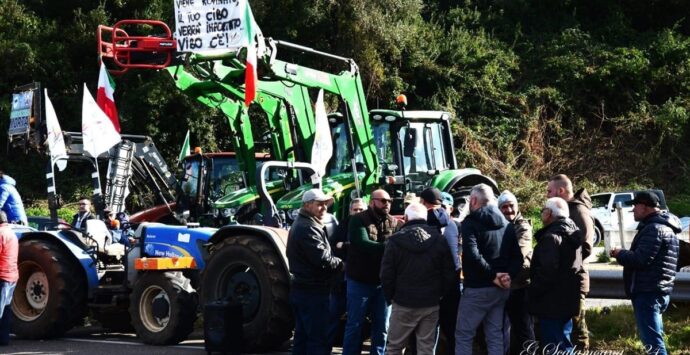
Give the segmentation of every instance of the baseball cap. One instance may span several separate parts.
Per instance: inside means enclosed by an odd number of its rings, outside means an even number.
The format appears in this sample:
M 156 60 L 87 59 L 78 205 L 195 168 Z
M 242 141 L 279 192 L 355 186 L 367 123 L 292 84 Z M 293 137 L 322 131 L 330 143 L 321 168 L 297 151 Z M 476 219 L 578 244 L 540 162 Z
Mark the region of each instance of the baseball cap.
M 659 197 L 655 192 L 651 191 L 642 191 L 638 192 L 633 200 L 627 201 L 626 200 L 625 205 L 630 206 L 638 204 L 642 204 L 651 207 L 660 207 L 659 201 Z
M 442 198 L 442 205 L 448 207 L 448 206 L 453 207 L 454 203 L 454 199 L 452 195 L 446 192 L 442 192 L 441 194 Z
M 440 190 L 432 187 L 433 188 L 428 188 L 421 192 L 420 196 L 422 200 L 432 204 L 441 204 L 443 199 Z
M 304 193 L 304 194 L 302 198 L 302 202 L 304 203 L 312 201 L 317 201 L 321 202 L 328 201 L 331 203 L 333 202 L 333 198 L 329 196 L 327 196 L 324 192 L 319 189 L 311 189 Z

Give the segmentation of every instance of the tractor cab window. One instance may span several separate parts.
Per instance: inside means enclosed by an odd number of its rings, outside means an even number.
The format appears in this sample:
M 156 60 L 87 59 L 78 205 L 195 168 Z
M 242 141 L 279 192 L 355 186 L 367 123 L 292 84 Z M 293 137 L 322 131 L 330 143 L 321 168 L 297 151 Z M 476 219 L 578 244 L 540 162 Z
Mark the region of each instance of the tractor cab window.
M 352 164 L 352 154 L 350 150 L 350 145 L 348 141 L 348 135 L 346 127 L 344 123 L 331 124 L 331 130 L 333 141 L 333 153 L 328 166 L 328 172 L 330 176 L 343 173 L 352 172 L 351 162 Z M 355 159 L 356 163 L 361 163 L 363 160 L 360 148 L 355 143 Z
M 222 158 L 213 158 L 213 164 L 212 175 L 209 184 L 211 194 L 210 199 L 214 201 L 231 192 L 245 187 L 244 173 L 240 171 L 237 159 L 233 157 L 226 157 Z
M 430 170 L 443 170 L 448 168 L 447 162 L 449 158 L 445 156 L 445 148 L 443 138 L 443 126 L 438 122 L 410 122 L 409 125 L 402 126 L 399 132 L 399 138 L 403 145 L 403 164 L 406 174 L 422 172 L 426 172 Z M 407 146 L 413 142 L 414 146 Z
M 387 163 L 393 163 L 393 154 L 391 138 L 390 123 L 387 122 L 375 121 L 373 125 L 373 136 L 375 141 L 377 156 L 380 162 Z
M 181 181 L 181 188 L 185 195 L 193 201 L 197 197 L 199 184 L 200 168 L 200 161 L 197 159 L 189 159 L 184 161 L 184 168 L 183 177 Z

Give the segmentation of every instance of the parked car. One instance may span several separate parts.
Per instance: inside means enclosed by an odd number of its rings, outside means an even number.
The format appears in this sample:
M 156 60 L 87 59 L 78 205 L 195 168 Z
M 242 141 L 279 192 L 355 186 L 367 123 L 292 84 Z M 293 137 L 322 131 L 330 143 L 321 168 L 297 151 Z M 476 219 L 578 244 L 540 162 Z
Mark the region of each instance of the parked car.
M 624 247 L 629 247 L 634 237 L 638 223 L 634 219 L 632 210 L 632 206 L 626 206 L 625 202 L 632 200 L 639 191 L 622 191 L 620 192 L 611 192 L 599 193 L 591 195 L 592 203 L 592 208 L 591 213 L 594 220 L 595 232 L 595 238 L 594 245 L 596 246 L 603 241 L 609 240 L 611 247 L 621 247 L 621 242 L 619 234 L 619 220 L 616 205 L 621 202 L 622 207 L 624 240 L 625 244 Z M 668 210 L 664 194 L 662 190 L 654 189 L 653 191 L 660 197 L 660 208 L 663 210 Z

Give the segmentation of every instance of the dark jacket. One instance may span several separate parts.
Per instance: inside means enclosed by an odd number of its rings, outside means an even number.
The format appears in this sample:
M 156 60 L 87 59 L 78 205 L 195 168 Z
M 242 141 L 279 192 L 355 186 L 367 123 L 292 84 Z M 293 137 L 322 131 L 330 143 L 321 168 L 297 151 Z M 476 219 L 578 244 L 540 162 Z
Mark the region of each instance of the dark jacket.
M 6 213 L 9 222 L 18 222 L 27 223 L 27 218 L 21 198 L 16 188 L 16 181 L 8 175 L 3 175 L 0 178 L 0 209 Z
M 86 220 L 90 220 L 95 219 L 95 217 L 93 213 L 87 211 L 85 216 L 80 225 L 78 229 L 83 230 L 87 229 L 86 228 Z M 75 227 L 76 229 L 77 222 L 79 217 L 79 213 L 78 213 L 73 216 L 73 217 L 71 225 Z
M 579 189 L 574 195 L 573 199 L 568 202 L 570 217 L 580 231 L 582 243 L 581 254 L 582 254 L 583 266 L 579 273 L 580 277 L 582 281 L 581 286 L 581 292 L 585 294 L 589 292 L 589 275 L 584 266 L 584 260 L 591 255 L 593 246 L 594 232 L 594 223 L 591 214 L 592 203 L 590 197 L 585 189 Z
M 573 221 L 568 218 L 560 218 L 540 230 L 534 235 L 537 243 L 534 249 L 530 271 L 531 284 L 528 288 L 528 308 L 531 314 L 542 318 L 563 319 L 569 318 L 579 313 L 581 280 L 579 275 L 582 265 L 581 247 L 582 243 L 579 230 Z
M 520 251 L 522 257 L 522 261 L 519 273 L 517 275 L 512 281 L 511 286 L 512 289 L 517 289 L 526 287 L 529 283 L 529 271 L 533 252 L 532 241 L 532 236 L 533 232 L 531 222 L 529 219 L 525 219 L 519 211 L 512 223 L 514 227 L 517 241 Z
M 461 224 L 462 233 L 462 266 L 465 287 L 473 288 L 488 287 L 496 287 L 493 282 L 498 272 L 508 272 L 513 279 L 519 271 L 522 261 L 513 225 L 509 223 L 495 205 L 488 205 L 471 212 Z
M 682 232 L 679 219 L 668 212 L 659 212 L 651 215 L 641 221 L 638 225 L 636 234 L 629 250 L 621 250 L 617 257 L 617 261 L 624 266 L 624 283 L 626 293 L 629 297 L 639 292 L 659 292 L 665 294 L 671 294 L 676 273 L 679 245 L 676 233 Z
M 379 279 L 381 261 L 384 251 L 385 243 L 391 235 L 397 231 L 399 227 L 398 222 L 395 218 L 389 215 L 381 216 L 376 215 L 372 207 L 351 217 L 349 225 L 348 237 L 350 242 L 347 253 L 347 265 L 346 274 L 348 278 L 365 284 L 376 285 L 380 284 L 380 277 Z
M 287 255 L 290 272 L 293 276 L 291 286 L 297 288 L 316 291 L 329 292 L 334 273 L 342 266 L 342 260 L 332 255 L 331 250 L 323 224 L 315 218 L 300 210 L 299 215 L 291 227 L 288 237 L 287 246 Z
M 455 285 L 456 276 L 448 245 L 436 226 L 428 226 L 425 220 L 414 220 L 406 223 L 400 230 L 394 234 L 386 246 L 382 261 L 380 276 L 385 298 L 390 303 L 394 301 L 401 306 L 414 308 L 429 307 L 439 304 L 439 300 L 449 289 Z

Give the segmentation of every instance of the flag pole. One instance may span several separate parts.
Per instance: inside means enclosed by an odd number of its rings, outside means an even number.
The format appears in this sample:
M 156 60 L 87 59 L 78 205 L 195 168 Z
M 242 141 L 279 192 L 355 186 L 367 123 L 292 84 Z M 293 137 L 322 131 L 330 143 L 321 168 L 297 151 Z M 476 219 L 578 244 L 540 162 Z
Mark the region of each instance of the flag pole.
M 98 163 L 98 156 L 94 157 L 93 156 L 96 169 L 96 173 L 92 173 L 92 181 L 94 188 L 93 190 L 94 194 L 93 203 L 96 208 L 97 217 L 99 220 L 104 206 L 102 204 L 102 197 L 100 178 L 100 173 Z M 93 140 L 94 151 L 96 150 L 95 144 L 95 140 Z
M 58 219 L 58 215 L 57 210 L 59 206 L 58 205 L 55 180 L 54 173 L 54 161 L 52 157 L 49 157 L 49 166 L 46 170 L 48 201 L 51 221 L 57 223 Z

